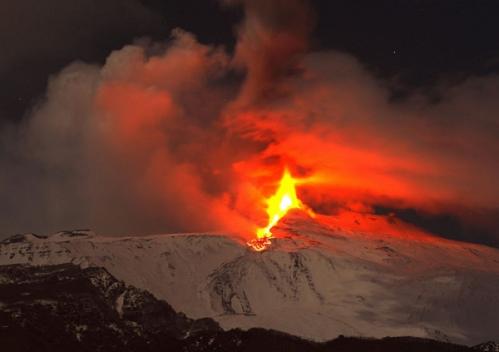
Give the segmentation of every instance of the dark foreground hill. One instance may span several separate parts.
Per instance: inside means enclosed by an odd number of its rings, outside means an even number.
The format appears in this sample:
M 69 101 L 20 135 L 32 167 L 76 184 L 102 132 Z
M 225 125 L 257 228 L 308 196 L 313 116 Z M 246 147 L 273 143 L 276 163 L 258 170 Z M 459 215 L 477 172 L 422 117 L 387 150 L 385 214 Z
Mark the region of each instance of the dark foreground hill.
M 316 343 L 271 330 L 259 329 L 223 331 L 213 319 L 190 319 L 183 314 L 175 312 L 168 303 L 158 300 L 148 292 L 126 285 L 112 276 L 103 268 L 83 268 L 70 264 L 50 266 L 35 266 L 16 265 L 0 266 L 0 345 L 3 351 L 23 352 L 32 351 L 48 352 L 65 351 L 77 352 L 82 351 L 130 352 L 167 351 L 301 351 L 324 351 L 339 352 L 362 351 L 376 352 L 405 351 L 410 352 L 473 351 L 468 347 L 431 340 L 407 337 L 376 339 L 366 339 L 343 337 L 324 343 Z

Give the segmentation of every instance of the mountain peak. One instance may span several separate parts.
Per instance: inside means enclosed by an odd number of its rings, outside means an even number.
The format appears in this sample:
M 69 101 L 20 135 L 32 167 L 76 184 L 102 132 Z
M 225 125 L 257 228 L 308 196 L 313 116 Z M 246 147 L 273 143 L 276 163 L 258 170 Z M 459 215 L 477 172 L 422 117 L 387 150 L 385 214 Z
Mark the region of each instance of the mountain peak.
M 209 317 L 215 320 L 225 329 L 236 328 L 247 329 L 258 327 L 277 330 L 322 342 L 340 335 L 373 337 L 396 336 L 413 336 L 467 344 L 474 344 L 496 338 L 499 321 L 499 250 L 483 246 L 422 236 L 398 223 L 398 233 L 368 232 L 372 221 L 380 229 L 393 229 L 386 226 L 386 219 L 355 215 L 347 221 L 359 222 L 358 232 L 345 230 L 345 219 L 321 217 L 311 219 L 290 214 L 275 228 L 271 246 L 263 252 L 252 251 L 241 239 L 221 234 L 185 234 L 115 237 L 96 236 L 87 230 L 61 232 L 47 238 L 27 236 L 18 241 L 5 241 L 0 244 L 0 265 L 23 264 L 41 266 L 73 263 L 83 268 L 100 267 L 127 284 L 149 292 L 159 299 L 165 300 L 175 309 L 194 319 Z

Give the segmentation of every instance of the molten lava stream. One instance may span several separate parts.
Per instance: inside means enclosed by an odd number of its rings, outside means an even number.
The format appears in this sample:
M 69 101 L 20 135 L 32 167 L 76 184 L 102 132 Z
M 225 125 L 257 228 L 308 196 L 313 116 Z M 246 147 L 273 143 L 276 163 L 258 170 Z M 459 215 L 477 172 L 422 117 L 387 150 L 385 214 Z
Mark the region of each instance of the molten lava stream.
M 262 251 L 268 248 L 271 244 L 270 239 L 272 235 L 271 229 L 286 215 L 289 210 L 294 209 L 301 209 L 306 210 L 309 214 L 313 214 L 311 210 L 303 204 L 296 194 L 296 188 L 297 180 L 293 178 L 288 169 L 286 168 L 280 182 L 276 193 L 266 200 L 267 205 L 266 210 L 269 219 L 267 226 L 257 229 L 256 234 L 257 238 L 248 242 L 248 245 L 256 251 Z

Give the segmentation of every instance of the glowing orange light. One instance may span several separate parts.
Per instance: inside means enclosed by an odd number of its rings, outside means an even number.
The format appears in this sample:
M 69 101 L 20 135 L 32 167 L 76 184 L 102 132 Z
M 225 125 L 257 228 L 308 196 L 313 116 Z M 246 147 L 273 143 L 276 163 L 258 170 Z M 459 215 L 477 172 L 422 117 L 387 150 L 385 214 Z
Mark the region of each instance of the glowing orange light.
M 248 246 L 252 248 L 255 251 L 260 252 L 266 250 L 271 244 L 270 238 L 266 237 L 262 238 L 258 238 L 251 240 L 248 243 L 247 241 Z
M 247 243 L 256 251 L 261 251 L 267 248 L 270 244 L 270 238 L 272 238 L 272 234 L 271 230 L 287 213 L 290 209 L 303 209 L 313 216 L 313 212 L 301 202 L 296 193 L 296 185 L 298 180 L 294 179 L 290 173 L 286 168 L 279 184 L 279 186 L 275 194 L 266 200 L 267 206 L 266 211 L 268 215 L 268 222 L 267 226 L 257 229 L 256 234 L 258 238 Z
M 281 180 L 280 179 L 279 187 L 274 195 L 267 200 L 267 207 L 266 211 L 269 217 L 269 221 L 266 227 L 260 228 L 257 231 L 257 238 L 268 238 L 272 237 L 271 229 L 278 223 L 281 218 L 285 216 L 290 209 L 296 209 L 305 208 L 301 201 L 298 198 L 296 194 L 296 180 L 291 176 L 290 172 L 286 169 Z

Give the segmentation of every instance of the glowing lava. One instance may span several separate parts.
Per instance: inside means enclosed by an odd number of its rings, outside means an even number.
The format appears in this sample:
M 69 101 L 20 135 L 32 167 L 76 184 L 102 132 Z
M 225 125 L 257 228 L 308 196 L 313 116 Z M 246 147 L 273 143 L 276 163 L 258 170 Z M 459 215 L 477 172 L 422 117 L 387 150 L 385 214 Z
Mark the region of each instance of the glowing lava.
M 286 215 L 289 210 L 294 209 L 302 209 L 307 211 L 312 216 L 313 212 L 301 202 L 296 193 L 296 185 L 298 181 L 292 177 L 288 169 L 285 169 L 284 173 L 279 183 L 279 186 L 275 194 L 266 200 L 267 206 L 266 211 L 268 215 L 268 222 L 267 226 L 257 229 L 256 234 L 258 238 L 247 243 L 256 251 L 261 251 L 267 248 L 271 244 L 270 239 L 272 235 L 271 229 Z
M 305 208 L 301 201 L 297 198 L 295 186 L 297 182 L 291 175 L 289 171 L 285 169 L 282 179 L 280 180 L 279 187 L 274 195 L 267 199 L 267 207 L 266 211 L 269 218 L 268 226 L 258 229 L 256 234 L 259 239 L 272 237 L 271 229 L 278 223 L 281 218 L 285 216 L 290 209 L 298 209 Z

